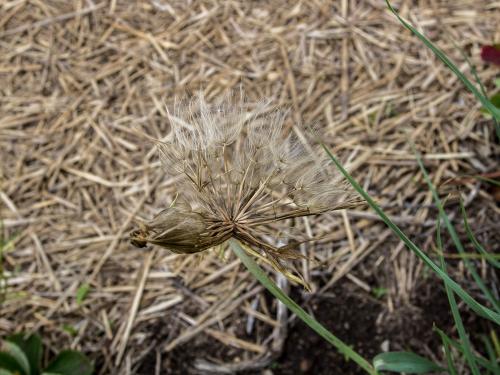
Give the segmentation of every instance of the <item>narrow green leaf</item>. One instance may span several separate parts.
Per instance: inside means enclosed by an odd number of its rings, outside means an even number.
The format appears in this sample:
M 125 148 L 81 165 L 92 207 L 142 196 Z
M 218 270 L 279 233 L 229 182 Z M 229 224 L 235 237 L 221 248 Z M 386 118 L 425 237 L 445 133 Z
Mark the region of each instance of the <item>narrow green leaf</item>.
M 464 354 L 464 350 L 461 344 L 447 336 L 443 331 L 436 327 L 434 327 L 434 330 L 438 332 L 442 339 L 446 340 L 449 345 L 457 350 L 462 354 Z M 489 361 L 484 358 L 480 356 L 475 356 L 475 359 L 478 364 L 482 367 L 483 367 L 489 371 L 494 371 L 494 367 L 492 367 Z
M 375 298 L 379 299 L 383 297 L 383 296 L 387 294 L 388 290 L 387 288 L 379 287 L 374 287 L 373 289 L 372 287 L 372 292 L 375 297 Z
M 374 357 L 373 362 L 374 366 L 377 371 L 389 371 L 402 373 L 402 372 L 410 374 L 427 374 L 431 372 L 443 371 L 444 369 L 433 362 L 412 352 L 389 352 L 385 353 L 381 353 Z
M 80 306 L 83 302 L 87 295 L 90 289 L 90 285 L 87 283 L 83 283 L 85 284 L 80 285 L 76 293 L 76 301 L 78 306 Z
M 460 205 L 463 219 L 466 232 L 469 239 L 473 244 L 477 251 L 483 255 L 490 264 L 497 268 L 500 268 L 500 262 L 495 259 L 479 242 L 474 235 L 472 231 L 468 222 L 466 210 L 462 200 L 460 200 Z
M 500 120 L 500 110 L 493 105 L 485 96 L 481 94 L 478 90 L 460 71 L 448 58 L 444 52 L 443 52 L 411 25 L 402 18 L 399 14 L 392 6 L 389 0 L 386 0 L 386 3 L 392 13 L 396 16 L 403 26 L 404 26 L 420 39 L 447 67 L 451 70 L 476 97 L 490 112 L 497 120 Z M 500 134 L 496 135 L 500 138 Z
M 474 375 L 480 375 L 476 363 L 475 358 L 472 353 L 472 349 L 467 335 L 464 328 L 463 324 L 453 292 L 445 282 L 445 288 L 448 299 L 457 330 L 459 335 L 467 362 L 471 370 Z M 440 225 L 438 223 L 437 234 L 437 246 L 438 246 L 441 268 L 446 273 L 446 266 L 444 258 L 442 254 L 443 252 L 440 229 Z
M 379 216 L 384 222 L 405 244 L 413 252 L 429 266 L 434 273 L 442 279 L 458 296 L 478 314 L 500 325 L 500 314 L 497 313 L 479 303 L 472 297 L 458 284 L 453 280 L 417 246 L 401 230 L 385 213 L 374 201 L 368 194 L 343 167 L 326 146 L 320 142 L 320 143 L 336 166 L 359 194 L 365 199 L 370 206 Z
M 271 281 L 256 262 L 250 257 L 246 253 L 238 241 L 232 239 L 228 241 L 233 251 L 241 261 L 257 280 L 277 298 L 311 328 L 335 347 L 348 358 L 355 362 L 369 374 L 376 375 L 377 373 L 370 363 L 329 331 L 306 312 L 278 287 L 275 283 Z
M 42 356 L 42 343 L 40 338 L 38 335 L 34 334 L 26 338 L 23 333 L 8 336 L 7 340 L 14 343 L 19 346 L 26 356 L 28 360 L 29 364 L 30 370 L 31 375 L 38 375 L 40 371 L 40 368 Z
M 472 74 L 480 88 L 481 92 L 484 97 L 488 97 L 484 86 L 479 76 L 475 67 L 470 60 L 467 55 L 459 46 L 454 43 L 455 46 L 461 53 L 468 65 Z M 494 124 L 497 135 L 500 140 L 500 123 L 497 118 L 493 116 Z M 500 95 L 495 103 L 494 97 L 490 97 L 490 101 L 496 108 L 500 108 Z M 487 113 L 490 112 L 486 109 Z
M 2 352 L 4 352 L 8 354 L 15 359 L 22 369 L 24 374 L 31 375 L 29 361 L 25 354 L 19 346 L 14 343 L 6 340 L 2 342 L 1 348 Z
M 478 175 L 473 175 L 470 177 L 475 178 L 481 181 L 489 183 L 493 185 L 498 186 L 500 187 L 500 181 L 499 181 L 492 179 L 488 178 Z
M 496 355 L 492 344 L 487 335 L 482 335 L 482 339 L 485 345 L 486 352 L 488 355 L 490 359 L 490 363 L 494 370 L 493 371 L 494 374 L 500 374 L 500 364 L 498 363 Z
M 77 351 L 69 350 L 65 350 L 58 354 L 58 355 L 48 366 L 44 372 L 55 373 L 62 375 L 91 375 L 93 372 L 93 366 L 89 359 L 84 355 Z
M 440 335 L 442 340 L 444 350 L 447 362 L 449 375 L 458 375 L 458 373 L 454 365 L 451 350 L 449 341 L 444 337 L 445 336 Z
M 439 211 L 440 216 L 444 223 L 457 250 L 462 256 L 466 253 L 456 231 L 445 211 L 436 189 L 429 176 L 420 156 L 412 144 L 413 150 L 416 156 L 417 162 L 424 176 L 424 178 L 432 194 L 435 204 Z M 484 295 L 496 310 L 497 314 L 500 314 L 500 305 L 495 298 L 492 292 L 487 287 L 471 262 L 467 259 L 463 258 L 464 263 L 479 288 L 480 288 Z

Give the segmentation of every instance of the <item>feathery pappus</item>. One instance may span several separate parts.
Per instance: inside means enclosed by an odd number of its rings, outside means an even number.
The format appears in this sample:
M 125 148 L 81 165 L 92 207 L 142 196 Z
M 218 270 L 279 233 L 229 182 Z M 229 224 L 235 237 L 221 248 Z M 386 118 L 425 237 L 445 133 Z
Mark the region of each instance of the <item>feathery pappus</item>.
M 271 265 L 290 279 L 305 285 L 301 277 L 289 270 L 287 261 L 304 257 L 294 247 L 295 242 L 279 247 L 265 239 L 276 238 L 276 223 L 298 217 L 321 214 L 330 211 L 356 206 L 361 203 L 321 149 L 311 150 L 293 136 L 283 138 L 282 131 L 286 113 L 272 108 L 269 103 L 261 103 L 253 108 L 241 98 L 235 105 L 230 97 L 225 97 L 214 103 L 207 103 L 200 93 L 193 101 L 175 106 L 173 113 L 168 114 L 171 130 L 165 141 L 156 141 L 156 146 L 167 174 L 177 177 L 177 196 L 170 206 L 161 211 L 151 220 L 140 225 L 139 229 L 131 232 L 131 243 L 141 248 L 149 243 L 163 247 L 175 253 L 188 254 L 198 253 L 224 243 L 231 238 L 239 240 L 250 253 Z

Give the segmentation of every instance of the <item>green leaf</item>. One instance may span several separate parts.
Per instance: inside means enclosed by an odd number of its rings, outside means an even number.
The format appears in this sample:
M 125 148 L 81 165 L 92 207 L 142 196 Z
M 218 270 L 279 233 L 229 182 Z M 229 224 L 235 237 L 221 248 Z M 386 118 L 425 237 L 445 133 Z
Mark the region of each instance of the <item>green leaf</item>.
M 471 370 L 474 375 L 480 375 L 476 363 L 475 358 L 472 353 L 472 348 L 464 327 L 456 301 L 454 294 L 450 288 L 445 282 L 445 288 L 449 303 L 458 333 L 461 341 L 465 356 Z M 438 220 L 436 238 L 437 236 L 437 244 L 440 256 L 441 269 L 446 273 L 446 264 L 444 260 L 441 237 L 440 220 Z
M 407 247 L 417 255 L 438 276 L 469 306 L 478 314 L 500 325 L 500 314 L 486 307 L 478 302 L 457 283 L 449 277 L 447 273 L 442 271 L 440 267 L 430 258 L 416 245 L 410 240 L 407 236 L 385 213 L 351 175 L 345 169 L 324 144 L 319 142 L 339 170 L 355 189 L 366 201 L 392 231 L 405 243 Z
M 1 368 L 0 368 L 0 375 L 17 375 L 12 372 Z
M 443 331 L 436 327 L 434 327 L 434 329 L 441 337 L 443 341 L 446 341 L 449 346 L 454 348 L 460 352 L 460 353 L 464 354 L 464 349 L 462 345 L 455 340 L 452 339 L 443 332 Z M 479 365 L 483 367 L 489 371 L 495 371 L 495 367 L 491 366 L 490 362 L 486 359 L 480 356 L 475 356 L 475 360 Z M 451 372 L 450 370 L 450 375 L 452 375 Z
M 241 261 L 257 280 L 272 294 L 284 304 L 304 322 L 312 329 L 340 351 L 344 355 L 355 362 L 368 373 L 374 375 L 378 375 L 370 363 L 333 334 L 306 312 L 278 287 L 275 283 L 270 280 L 260 267 L 246 252 L 238 241 L 230 238 L 229 243 L 233 251 Z
M 440 335 L 442 340 L 444 350 L 448 366 L 448 369 L 449 375 L 458 375 L 458 373 L 453 362 L 452 354 L 449 341 L 444 337 L 444 336 Z
M 490 100 L 493 105 L 498 108 L 500 108 L 500 93 L 498 93 L 490 97 Z
M 451 70 L 474 95 L 492 115 L 495 120 L 495 127 L 498 139 L 500 136 L 500 126 L 498 122 L 500 119 L 500 109 L 496 108 L 476 87 L 473 83 L 469 81 L 453 62 L 451 62 L 444 52 L 437 47 L 422 34 L 400 16 L 398 12 L 393 8 L 389 0 L 386 0 L 386 3 L 392 13 L 397 17 L 401 24 L 409 30 L 421 40 L 435 55 L 437 57 Z
M 497 108 L 500 108 L 500 93 L 497 93 L 490 97 L 489 99 L 493 105 Z M 491 118 L 491 114 L 489 110 L 483 106 L 480 110 L 483 114 L 488 115 L 489 118 Z
M 481 337 L 485 345 L 485 349 L 490 359 L 490 363 L 493 368 L 493 372 L 496 374 L 500 374 L 500 366 L 497 360 L 495 350 L 494 352 L 493 346 L 491 342 L 488 337 L 488 336 L 484 335 Z
M 62 329 L 66 332 L 71 336 L 76 336 L 78 334 L 78 330 L 73 326 L 68 324 L 64 324 L 62 328 Z
M 20 347 L 13 342 L 5 340 L 6 341 L 2 341 L 1 350 L 6 353 L 13 357 L 22 368 L 24 374 L 29 375 L 31 374 L 30 369 L 30 365 L 28 359 L 26 355 Z
M 381 353 L 374 357 L 373 362 L 374 366 L 377 371 L 386 370 L 384 371 L 400 372 L 398 373 L 404 372 L 410 374 L 426 374 L 430 372 L 443 371 L 444 369 L 433 362 L 412 352 L 389 352 L 385 353 Z
M 17 361 L 15 357 L 14 357 L 8 353 L 4 352 L 0 352 L 0 369 L 9 371 L 15 374 L 17 374 L 28 375 L 28 374 L 24 372 L 22 365 Z
M 7 340 L 14 343 L 19 346 L 26 356 L 28 360 L 30 369 L 30 375 L 38 375 L 40 371 L 40 368 L 42 356 L 42 343 L 40 338 L 37 334 L 33 334 L 26 339 L 23 333 L 8 336 Z
M 375 298 L 379 299 L 385 295 L 387 294 L 388 290 L 387 288 L 379 287 L 374 287 L 373 289 L 372 287 L 372 292 L 375 297 Z
M 445 211 L 436 189 L 429 176 L 420 156 L 416 151 L 414 146 L 412 144 L 412 148 L 416 156 L 417 162 L 423 174 L 425 180 L 432 194 L 435 204 L 439 211 L 440 216 L 442 219 L 459 254 L 464 255 L 465 251 L 458 235 L 455 229 Z M 500 316 L 500 305 L 495 298 L 492 292 L 487 287 L 473 265 L 473 263 L 466 259 L 462 259 L 465 265 L 473 277 L 476 284 L 481 290 L 486 298 L 493 306 L 496 310 L 497 315 Z
M 89 359 L 84 355 L 78 351 L 70 350 L 65 350 L 60 353 L 47 367 L 44 372 L 55 373 L 62 375 L 91 375 L 93 372 L 93 366 Z
M 460 205 L 463 219 L 466 232 L 469 239 L 473 244 L 477 251 L 483 255 L 490 264 L 497 268 L 500 268 L 500 262 L 495 259 L 479 242 L 476 238 L 472 231 L 468 222 L 466 210 L 462 200 L 460 200 Z
M 78 306 L 80 306 L 83 302 L 87 295 L 90 289 L 90 285 L 87 283 L 83 283 L 78 289 L 76 293 L 76 301 Z

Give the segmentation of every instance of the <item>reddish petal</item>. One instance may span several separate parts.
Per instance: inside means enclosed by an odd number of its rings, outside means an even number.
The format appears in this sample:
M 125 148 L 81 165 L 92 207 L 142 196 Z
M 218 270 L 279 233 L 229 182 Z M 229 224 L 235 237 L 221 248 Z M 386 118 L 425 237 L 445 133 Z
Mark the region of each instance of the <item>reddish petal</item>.
M 494 64 L 499 65 L 500 65 L 500 49 L 499 45 L 486 45 L 482 47 L 481 53 L 481 57 L 485 62 Z

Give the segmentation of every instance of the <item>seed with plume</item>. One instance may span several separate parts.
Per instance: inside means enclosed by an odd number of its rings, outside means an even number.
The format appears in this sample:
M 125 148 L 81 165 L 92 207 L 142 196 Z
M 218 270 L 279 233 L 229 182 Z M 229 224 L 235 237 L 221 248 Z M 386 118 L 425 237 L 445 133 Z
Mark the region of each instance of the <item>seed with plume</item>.
M 252 109 L 241 99 L 233 106 L 231 97 L 226 97 L 213 104 L 208 104 L 200 94 L 196 99 L 187 104 L 178 105 L 168 116 L 172 129 L 165 141 L 155 141 L 167 174 L 177 177 L 177 195 L 172 204 L 131 234 L 132 244 L 143 248 L 148 243 L 159 245 L 176 253 L 192 254 L 220 245 L 232 237 L 243 243 L 250 252 L 294 280 L 303 283 L 301 278 L 287 270 L 286 259 L 297 259 L 303 256 L 292 247 L 296 242 L 280 247 L 268 242 L 268 238 L 276 238 L 276 223 L 288 219 L 317 214 L 358 205 L 359 201 L 324 155 L 324 151 L 312 149 L 292 136 L 282 139 L 282 128 L 286 113 L 271 108 L 268 103 L 261 103 Z

